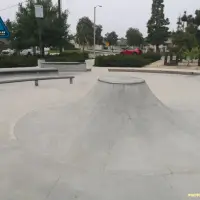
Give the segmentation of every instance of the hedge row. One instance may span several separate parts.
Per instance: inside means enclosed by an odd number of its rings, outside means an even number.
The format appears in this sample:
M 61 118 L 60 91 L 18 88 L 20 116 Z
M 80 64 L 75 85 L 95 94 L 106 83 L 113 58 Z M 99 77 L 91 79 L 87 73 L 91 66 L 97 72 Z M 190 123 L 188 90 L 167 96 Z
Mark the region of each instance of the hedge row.
M 161 59 L 161 54 L 159 53 L 150 52 L 142 54 L 142 57 L 149 60 L 151 62 L 155 62 Z
M 156 61 L 161 59 L 161 55 L 160 54 L 152 53 L 147 53 L 140 56 L 136 55 L 131 56 L 129 55 L 126 56 L 120 55 L 100 56 L 96 57 L 95 61 L 95 65 L 98 66 L 105 67 L 103 66 L 110 67 L 142 67 Z M 0 68 L 24 67 L 28 67 L 37 66 L 37 61 L 38 57 L 34 56 L 2 56 L 4 57 L 0 57 Z M 84 62 L 87 58 L 88 60 L 88 55 L 87 53 L 71 52 L 65 52 L 59 55 L 45 57 L 45 60 L 51 62 Z
M 59 55 L 52 56 L 48 56 L 44 59 L 48 62 L 48 61 L 51 62 L 83 62 L 87 59 L 89 58 L 88 53 L 74 52 L 64 52 Z
M 38 58 L 34 56 L 27 56 L 29 57 L 23 56 L 1 56 L 0 59 L 0 68 L 5 68 L 22 67 L 32 67 L 37 66 L 37 62 Z
M 32 67 L 37 66 L 37 61 L 39 57 L 40 56 L 0 56 L 0 68 L 5 68 L 24 67 Z M 87 58 L 88 60 L 88 55 L 87 53 L 83 53 L 71 52 L 69 53 L 65 52 L 61 54 L 53 56 L 46 56 L 45 59 L 46 61 L 53 62 L 84 62 Z
M 95 66 L 104 67 L 142 67 L 156 61 L 161 59 L 161 55 L 160 54 L 152 53 L 145 53 L 147 54 L 139 55 L 115 55 L 103 56 L 99 56 L 95 58 Z
M 148 64 L 149 62 L 149 61 L 140 56 L 132 55 L 134 56 L 125 55 L 127 56 L 119 55 L 111 55 L 107 56 L 100 56 L 96 57 L 95 62 L 95 66 L 104 67 L 141 67 Z

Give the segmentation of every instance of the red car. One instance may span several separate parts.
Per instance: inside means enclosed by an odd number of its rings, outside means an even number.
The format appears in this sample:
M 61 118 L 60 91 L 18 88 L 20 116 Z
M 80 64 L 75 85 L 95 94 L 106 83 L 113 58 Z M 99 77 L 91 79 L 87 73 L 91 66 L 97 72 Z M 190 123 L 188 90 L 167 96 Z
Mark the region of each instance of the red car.
M 121 55 L 141 55 L 142 54 L 142 50 L 138 48 L 134 48 L 136 49 L 126 49 L 120 52 Z

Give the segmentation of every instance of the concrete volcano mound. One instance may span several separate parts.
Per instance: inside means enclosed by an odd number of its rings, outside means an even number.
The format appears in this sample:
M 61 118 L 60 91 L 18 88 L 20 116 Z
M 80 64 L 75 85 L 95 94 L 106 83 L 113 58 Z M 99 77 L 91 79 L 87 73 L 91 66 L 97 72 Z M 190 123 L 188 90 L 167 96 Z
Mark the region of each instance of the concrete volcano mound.
M 92 90 L 85 98 L 74 104 L 31 113 L 19 122 L 16 128 L 16 135 L 18 139 L 23 145 L 25 152 L 31 153 L 38 162 L 47 159 L 49 163 L 48 170 L 52 170 L 52 173 L 58 173 L 60 177 L 60 181 L 55 188 L 49 199 L 71 199 L 76 198 L 82 200 L 119 200 L 123 199 L 130 200 L 150 199 L 159 200 L 164 199 L 168 200 L 187 199 L 187 194 L 196 191 L 200 185 L 200 178 L 199 174 L 200 166 L 200 150 L 199 139 L 195 134 L 195 130 L 185 125 L 185 123 L 178 120 L 176 115 L 159 101 L 151 91 L 144 80 L 132 77 L 114 77 L 109 76 L 100 78 Z

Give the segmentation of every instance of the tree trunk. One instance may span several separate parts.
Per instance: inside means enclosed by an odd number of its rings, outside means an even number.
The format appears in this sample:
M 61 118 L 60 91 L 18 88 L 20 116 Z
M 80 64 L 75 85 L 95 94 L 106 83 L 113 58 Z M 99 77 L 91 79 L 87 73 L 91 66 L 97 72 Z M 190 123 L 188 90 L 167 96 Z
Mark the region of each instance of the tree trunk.
M 35 57 L 36 53 L 36 47 L 33 47 L 33 54 Z
M 164 66 L 165 65 L 169 64 L 167 62 L 168 55 L 166 54 L 165 54 L 164 62 Z
M 170 64 L 172 62 L 173 58 L 173 54 L 171 52 L 170 57 Z
M 176 56 L 176 64 L 178 65 L 179 60 L 179 56 L 177 54 Z
M 159 45 L 156 45 L 156 53 L 159 53 L 160 52 Z
M 61 54 L 63 49 L 61 44 L 60 46 L 59 44 L 59 53 Z
M 42 43 L 41 47 L 41 51 L 40 49 L 41 55 L 41 56 L 43 59 L 45 55 L 44 50 L 44 45 Z

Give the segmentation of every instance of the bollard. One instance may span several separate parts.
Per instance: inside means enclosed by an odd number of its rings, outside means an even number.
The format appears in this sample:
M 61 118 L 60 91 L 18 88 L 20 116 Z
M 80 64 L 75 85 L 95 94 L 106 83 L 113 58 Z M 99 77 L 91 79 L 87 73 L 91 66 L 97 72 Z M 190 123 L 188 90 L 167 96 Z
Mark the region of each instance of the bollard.
M 36 86 L 40 85 L 38 84 L 38 80 L 35 80 L 35 86 Z

